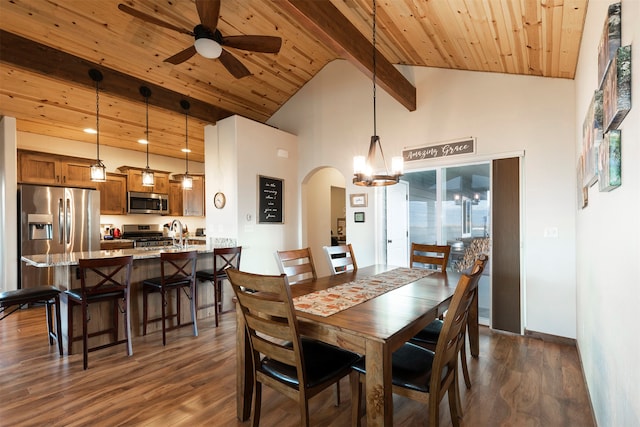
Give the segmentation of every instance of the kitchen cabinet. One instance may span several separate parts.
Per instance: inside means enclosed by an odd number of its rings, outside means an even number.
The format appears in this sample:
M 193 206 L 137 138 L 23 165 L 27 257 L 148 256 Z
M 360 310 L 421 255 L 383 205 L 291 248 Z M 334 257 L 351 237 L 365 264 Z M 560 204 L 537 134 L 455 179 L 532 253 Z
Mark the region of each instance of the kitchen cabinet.
M 183 216 L 183 205 L 182 184 L 180 181 L 170 180 L 169 185 L 169 216 Z
M 186 190 L 182 189 L 182 182 L 183 174 L 179 174 L 177 175 L 173 175 L 172 185 L 176 185 L 173 190 L 176 198 L 181 198 L 181 208 L 175 212 L 182 212 L 180 213 L 172 213 L 173 215 L 192 216 L 205 216 L 205 194 L 204 175 L 190 175 L 193 179 L 193 188 L 190 190 Z M 171 193 L 170 196 L 170 212 L 174 210 L 171 205 Z
M 95 160 L 37 152 L 18 150 L 18 179 L 19 183 L 49 185 L 56 185 L 76 187 L 92 188 L 96 188 L 96 183 L 91 181 L 90 172 L 90 166 Z
M 127 214 L 127 201 L 126 197 L 127 185 L 127 175 L 111 173 L 107 173 L 106 182 L 101 182 L 97 183 L 97 188 L 100 192 L 100 213 L 103 215 L 111 214 L 118 215 Z
M 169 172 L 164 171 L 152 170 L 154 174 L 154 186 L 148 187 L 142 185 L 142 173 L 145 168 L 139 168 L 127 166 L 122 166 L 117 169 L 127 175 L 127 191 L 142 192 L 164 194 L 169 194 Z

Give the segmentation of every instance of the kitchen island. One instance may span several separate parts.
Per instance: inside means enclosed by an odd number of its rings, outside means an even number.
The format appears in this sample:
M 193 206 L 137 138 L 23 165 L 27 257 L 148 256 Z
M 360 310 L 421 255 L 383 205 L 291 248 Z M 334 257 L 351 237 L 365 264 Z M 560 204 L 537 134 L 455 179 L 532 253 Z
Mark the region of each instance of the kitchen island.
M 21 260 L 34 267 L 53 267 L 53 284 L 63 291 L 72 288 L 80 288 L 80 280 L 77 273 L 79 259 L 109 258 L 132 255 L 133 261 L 131 280 L 131 290 L 130 313 L 133 337 L 142 335 L 142 283 L 145 279 L 160 276 L 160 253 L 165 252 L 198 251 L 197 270 L 213 269 L 213 253 L 215 248 L 236 247 L 235 239 L 218 238 L 204 245 L 187 245 L 183 250 L 176 247 L 156 247 L 78 252 L 63 254 L 24 255 Z M 90 313 L 89 332 L 100 330 L 111 321 L 112 311 L 107 303 L 91 304 Z M 209 306 L 198 311 L 197 319 L 206 318 L 215 314 L 213 304 L 213 288 L 209 282 L 197 283 L 198 306 Z M 67 313 L 68 307 L 66 295 L 62 291 L 61 300 L 62 328 L 64 348 L 67 351 Z M 181 299 L 181 322 L 190 322 L 189 300 L 183 295 Z M 161 312 L 159 299 L 150 301 L 149 314 L 153 319 Z M 89 345 L 102 344 L 108 341 L 108 336 L 95 336 Z M 170 292 L 168 306 L 169 314 L 175 310 L 175 294 Z M 160 323 L 148 324 L 147 336 L 161 329 Z M 78 308 L 74 313 L 74 324 L 81 325 L 81 314 Z M 73 353 L 82 352 L 82 343 L 77 341 L 73 344 Z M 74 327 L 74 336 L 81 330 Z M 124 331 L 120 330 L 120 336 L 124 338 Z M 226 296 L 231 296 L 231 292 L 226 292 Z M 121 329 L 123 322 L 119 322 Z

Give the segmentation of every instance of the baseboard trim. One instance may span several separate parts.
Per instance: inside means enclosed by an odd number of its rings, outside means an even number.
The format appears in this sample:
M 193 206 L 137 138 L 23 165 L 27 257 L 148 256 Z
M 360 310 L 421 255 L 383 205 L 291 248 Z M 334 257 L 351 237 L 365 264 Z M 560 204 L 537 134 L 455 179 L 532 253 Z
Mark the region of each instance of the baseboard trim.
M 589 387 L 589 383 L 586 377 L 584 365 L 581 353 L 579 344 L 576 344 L 577 353 L 580 364 L 582 374 L 585 385 L 590 406 L 593 420 L 593 425 L 596 426 L 598 425 L 595 411 Z
M 542 340 L 548 342 L 567 345 L 576 346 L 576 340 L 571 338 L 563 337 L 529 330 L 525 329 L 524 335 L 528 337 Z

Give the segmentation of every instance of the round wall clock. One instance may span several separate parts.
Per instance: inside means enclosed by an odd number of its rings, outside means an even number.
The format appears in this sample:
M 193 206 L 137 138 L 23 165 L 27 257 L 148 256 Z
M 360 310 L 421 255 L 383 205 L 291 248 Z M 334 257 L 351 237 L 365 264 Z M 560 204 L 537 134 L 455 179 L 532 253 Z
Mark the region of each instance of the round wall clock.
M 214 196 L 214 205 L 217 209 L 221 209 L 225 206 L 226 202 L 226 198 L 223 192 L 217 192 Z

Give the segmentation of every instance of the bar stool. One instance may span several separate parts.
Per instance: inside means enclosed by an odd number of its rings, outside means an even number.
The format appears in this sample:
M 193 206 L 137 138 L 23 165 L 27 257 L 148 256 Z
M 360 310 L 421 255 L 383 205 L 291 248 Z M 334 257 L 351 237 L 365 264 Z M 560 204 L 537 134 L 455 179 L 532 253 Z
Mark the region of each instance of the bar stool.
M 215 248 L 213 255 L 213 270 L 202 270 L 196 272 L 196 278 L 201 282 L 209 281 L 212 285 L 214 289 L 214 301 L 213 306 L 215 306 L 214 313 L 216 328 L 218 325 L 218 315 L 222 313 L 223 295 L 223 280 L 228 280 L 226 269 L 232 267 L 236 269 L 240 269 L 240 262 L 242 247 L 238 247 L 222 248 Z M 196 307 L 199 309 L 211 307 L 211 303 Z
M 77 340 L 83 340 L 83 369 L 88 369 L 88 352 L 97 350 L 116 345 L 126 343 L 128 357 L 133 354 L 131 337 L 130 314 L 130 284 L 133 256 L 124 256 L 120 257 L 97 259 L 79 259 L 80 288 L 75 288 L 64 291 L 68 299 L 68 353 L 72 355 L 72 343 Z M 88 324 L 90 320 L 89 311 L 89 305 L 107 301 L 113 304 L 111 326 L 108 328 L 92 332 L 88 332 Z M 80 306 L 82 313 L 82 337 L 74 337 L 74 332 L 73 310 L 74 306 Z M 107 334 L 111 334 L 112 338 L 111 342 L 90 347 L 88 343 L 89 338 Z M 124 318 L 124 329 L 125 339 L 119 340 L 119 333 L 118 319 L 120 312 Z
M 149 279 L 143 280 L 143 335 L 147 334 L 147 326 L 148 322 L 162 321 L 162 332 L 163 346 L 166 345 L 166 331 L 193 324 L 193 330 L 194 336 L 198 336 L 196 317 L 196 299 L 195 278 L 197 255 L 197 251 L 189 251 L 185 252 L 161 252 L 161 276 Z M 153 293 L 161 293 L 161 316 L 153 319 L 148 319 L 148 296 Z M 192 322 L 183 324 L 181 322 L 180 293 L 181 289 L 190 301 Z M 176 293 L 176 313 L 167 315 L 168 298 L 167 293 L 174 289 Z M 166 319 L 176 317 L 176 324 L 169 329 L 166 325 Z
M 49 341 L 52 346 L 54 338 L 56 340 L 60 356 L 63 355 L 61 328 L 60 299 L 59 300 L 60 290 L 53 286 L 39 286 L 32 288 L 27 288 L 7 291 L 0 293 L 0 320 L 4 319 L 24 306 L 28 304 L 42 303 L 46 304 L 46 313 Z M 56 331 L 53 330 L 53 322 L 51 310 L 52 306 L 55 306 L 55 317 Z M 8 312 L 9 307 L 16 307 Z

